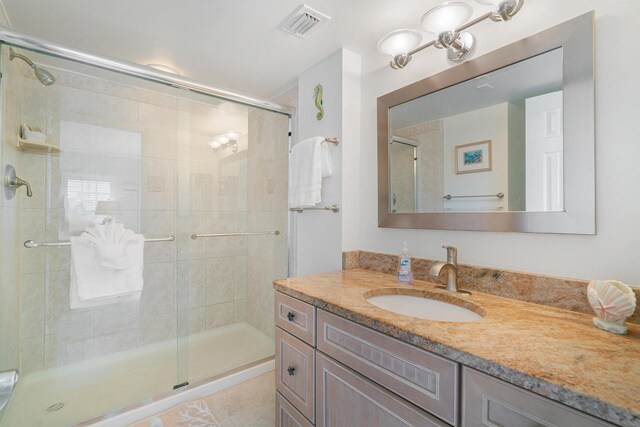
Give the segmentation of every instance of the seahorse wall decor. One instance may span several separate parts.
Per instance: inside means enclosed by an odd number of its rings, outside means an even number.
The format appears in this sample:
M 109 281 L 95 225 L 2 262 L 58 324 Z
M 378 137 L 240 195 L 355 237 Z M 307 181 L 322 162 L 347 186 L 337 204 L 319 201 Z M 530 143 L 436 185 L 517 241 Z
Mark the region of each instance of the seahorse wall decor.
M 323 87 L 321 84 L 317 84 L 314 89 L 315 106 L 317 107 L 319 111 L 318 112 L 316 116 L 317 120 L 319 121 L 323 119 L 324 113 L 323 102 L 322 98 L 323 94 Z

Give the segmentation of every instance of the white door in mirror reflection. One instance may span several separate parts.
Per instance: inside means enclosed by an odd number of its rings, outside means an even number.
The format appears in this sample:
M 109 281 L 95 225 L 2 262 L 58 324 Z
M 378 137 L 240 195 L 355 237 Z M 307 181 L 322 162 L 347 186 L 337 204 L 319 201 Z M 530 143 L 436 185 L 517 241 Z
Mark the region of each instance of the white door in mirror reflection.
M 562 90 L 530 98 L 526 99 L 526 211 L 563 211 L 563 147 L 562 114 Z

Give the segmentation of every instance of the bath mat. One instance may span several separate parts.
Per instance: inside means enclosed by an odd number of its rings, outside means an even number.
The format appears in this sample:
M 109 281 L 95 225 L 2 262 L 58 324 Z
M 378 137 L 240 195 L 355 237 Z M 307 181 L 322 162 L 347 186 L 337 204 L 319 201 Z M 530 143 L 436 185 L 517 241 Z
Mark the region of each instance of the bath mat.
M 211 412 L 205 401 L 199 400 L 186 402 L 169 410 L 132 425 L 129 427 L 220 427 L 220 425 Z

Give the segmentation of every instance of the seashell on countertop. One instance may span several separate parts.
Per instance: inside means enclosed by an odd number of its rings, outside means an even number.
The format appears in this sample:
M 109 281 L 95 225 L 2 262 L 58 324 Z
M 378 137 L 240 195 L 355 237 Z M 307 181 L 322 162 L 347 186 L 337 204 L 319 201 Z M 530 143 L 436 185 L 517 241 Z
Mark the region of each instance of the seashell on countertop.
M 594 310 L 599 322 L 594 319 L 594 324 L 603 329 L 619 333 L 626 333 L 626 328 L 624 324 L 625 319 L 634 313 L 636 306 L 636 298 L 632 289 L 627 285 L 621 282 L 613 280 L 594 280 L 589 283 L 587 290 L 587 296 L 590 304 Z

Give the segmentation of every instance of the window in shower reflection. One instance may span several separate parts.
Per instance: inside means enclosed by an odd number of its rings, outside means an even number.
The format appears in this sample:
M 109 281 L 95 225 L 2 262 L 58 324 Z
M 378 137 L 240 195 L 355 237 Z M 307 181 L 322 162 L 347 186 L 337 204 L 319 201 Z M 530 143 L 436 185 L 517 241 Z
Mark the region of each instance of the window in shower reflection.
M 71 121 L 61 121 L 59 131 L 61 154 L 58 163 L 61 186 L 58 195 L 64 209 L 64 223 L 59 223 L 58 238 L 67 239 L 69 235 L 77 234 L 89 226 L 110 217 L 134 229 L 138 229 L 139 178 L 141 150 L 141 133 L 127 130 Z M 96 212 L 99 202 L 111 202 L 101 204 L 101 212 Z

